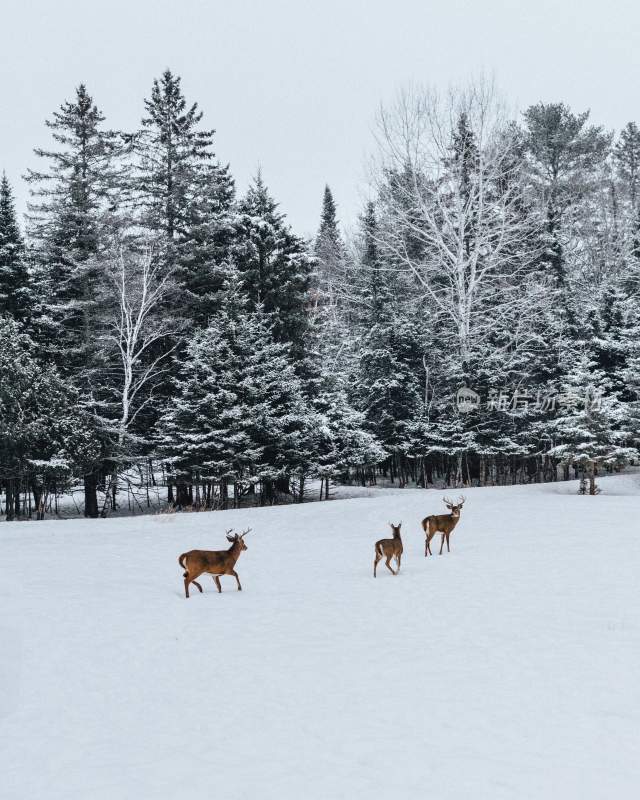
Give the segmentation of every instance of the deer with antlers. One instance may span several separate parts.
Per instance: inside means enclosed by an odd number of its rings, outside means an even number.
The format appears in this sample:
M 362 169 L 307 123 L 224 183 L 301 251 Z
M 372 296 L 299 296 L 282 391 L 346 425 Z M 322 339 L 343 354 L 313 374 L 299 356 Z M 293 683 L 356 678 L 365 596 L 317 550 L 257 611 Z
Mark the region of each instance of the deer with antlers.
M 425 544 L 425 557 L 432 554 L 430 547 L 430 541 L 437 533 L 441 533 L 441 547 L 439 553 L 441 556 L 444 544 L 446 538 L 447 550 L 450 553 L 449 541 L 450 535 L 460 519 L 461 509 L 466 499 L 461 495 L 456 505 L 446 497 L 442 499 L 451 514 L 433 515 L 429 516 L 422 520 L 422 526 L 426 535 Z
M 186 598 L 189 598 L 189 584 L 193 582 L 202 594 L 203 589 L 196 579 L 203 573 L 211 574 L 220 594 L 221 592 L 220 575 L 230 575 L 236 578 L 238 591 L 242 590 L 238 574 L 235 570 L 235 565 L 242 551 L 248 549 L 244 541 L 244 537 L 252 528 L 248 528 L 240 534 L 236 533 L 231 529 L 226 532 L 226 538 L 232 544 L 227 550 L 219 551 L 191 550 L 179 556 L 178 562 L 185 571 L 183 575 Z
M 401 558 L 403 551 L 403 546 L 401 538 L 401 529 L 402 521 L 397 526 L 392 523 L 389 524 L 393 532 L 393 538 L 389 539 L 381 539 L 375 543 L 374 578 L 376 577 L 376 571 L 378 563 L 382 558 L 386 558 L 385 566 L 390 570 L 393 575 L 397 575 L 399 571 L 401 563 Z M 392 558 L 396 558 L 396 571 L 393 570 L 390 563 Z

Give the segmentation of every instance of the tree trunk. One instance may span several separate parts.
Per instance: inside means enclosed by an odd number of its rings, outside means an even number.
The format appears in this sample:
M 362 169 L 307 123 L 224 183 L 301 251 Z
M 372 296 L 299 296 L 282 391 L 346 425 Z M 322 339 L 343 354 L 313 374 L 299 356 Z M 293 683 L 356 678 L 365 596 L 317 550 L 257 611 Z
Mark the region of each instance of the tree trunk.
M 593 462 L 590 462 L 588 467 L 589 487 L 589 495 L 595 495 L 596 493 L 595 470 L 595 466 Z
M 11 521 L 15 520 L 14 487 L 14 483 L 13 479 L 9 478 L 6 483 L 6 506 L 5 510 L 6 514 L 6 520 Z
M 84 516 L 88 518 L 98 518 L 99 514 L 98 508 L 97 489 L 97 477 L 95 473 L 91 473 L 84 476 Z

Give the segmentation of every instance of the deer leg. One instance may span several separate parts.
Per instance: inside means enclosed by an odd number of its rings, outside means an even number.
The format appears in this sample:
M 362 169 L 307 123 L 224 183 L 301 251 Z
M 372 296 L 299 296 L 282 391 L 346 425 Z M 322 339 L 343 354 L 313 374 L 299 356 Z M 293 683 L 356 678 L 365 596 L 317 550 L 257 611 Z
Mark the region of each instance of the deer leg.
M 236 579 L 237 583 L 238 591 L 241 591 L 242 589 L 240 582 L 239 577 L 236 571 L 232 569 L 231 573 Z
M 439 555 L 441 555 L 443 551 L 443 549 L 445 538 L 445 534 L 443 533 L 441 537 L 441 549 L 440 547 Z
M 397 567 L 396 574 L 399 572 L 401 564 L 401 556 L 399 553 L 396 557 Z
M 374 564 L 373 575 L 375 579 L 376 576 L 376 571 L 377 565 L 380 559 L 380 556 L 376 553 Z
M 446 536 L 447 551 L 450 552 L 449 542 L 449 538 L 450 534 L 448 532 Z
M 198 588 L 201 593 L 203 591 L 201 586 L 194 578 L 190 577 L 188 573 L 185 573 L 184 581 L 186 598 L 189 598 L 189 584 L 192 583 Z
M 425 541 L 425 557 L 428 555 L 432 555 L 432 552 L 430 546 L 430 542 L 433 537 L 436 534 L 428 534 Z
M 396 574 L 390 564 L 391 558 L 393 556 L 388 556 L 386 559 L 386 565 L 387 567 L 394 576 Z
M 213 576 L 212 576 L 217 587 L 219 593 L 221 593 L 221 585 L 220 581 L 219 576 L 215 575 Z

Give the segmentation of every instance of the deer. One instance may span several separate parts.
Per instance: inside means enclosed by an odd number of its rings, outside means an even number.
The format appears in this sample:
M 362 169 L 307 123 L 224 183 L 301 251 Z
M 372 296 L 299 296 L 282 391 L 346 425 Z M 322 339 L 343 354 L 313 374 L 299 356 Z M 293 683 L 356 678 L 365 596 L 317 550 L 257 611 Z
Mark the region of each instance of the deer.
M 192 582 L 202 594 L 202 586 L 195 580 L 203 573 L 211 574 L 220 594 L 222 590 L 219 576 L 230 575 L 236 578 L 238 591 L 242 591 L 241 585 L 238 574 L 235 570 L 235 565 L 242 551 L 248 549 L 244 541 L 244 536 L 251 531 L 251 527 L 240 533 L 233 533 L 233 529 L 226 531 L 226 538 L 232 544 L 227 550 L 217 551 L 193 550 L 179 555 L 178 563 L 185 570 L 183 574 L 186 599 L 189 598 L 189 586 Z
M 375 544 L 374 577 L 375 579 L 378 562 L 384 557 L 386 558 L 385 565 L 393 575 L 397 575 L 400 569 L 403 546 L 401 538 L 401 529 L 402 521 L 397 526 L 392 523 L 389 524 L 393 532 L 393 538 L 378 540 Z M 392 558 L 396 559 L 397 568 L 395 572 L 390 564 Z
M 437 533 L 441 533 L 441 547 L 439 553 L 441 556 L 444 544 L 446 538 L 447 550 L 450 553 L 449 541 L 451 533 L 459 521 L 461 509 L 465 501 L 464 495 L 460 497 L 456 505 L 445 496 L 443 501 L 451 513 L 450 514 L 434 515 L 429 516 L 422 520 L 422 526 L 426 535 L 425 544 L 425 557 L 432 554 L 430 547 L 430 541 Z

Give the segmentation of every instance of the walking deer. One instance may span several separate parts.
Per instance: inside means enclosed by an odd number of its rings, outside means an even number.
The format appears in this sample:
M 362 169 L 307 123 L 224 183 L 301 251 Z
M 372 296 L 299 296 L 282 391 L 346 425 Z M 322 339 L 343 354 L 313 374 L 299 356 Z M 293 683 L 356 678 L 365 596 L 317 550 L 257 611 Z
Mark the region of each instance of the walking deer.
M 189 584 L 193 582 L 202 594 L 203 589 L 196 579 L 203 573 L 211 574 L 220 594 L 221 590 L 220 575 L 231 575 L 236 578 L 238 591 L 242 590 L 238 574 L 235 570 L 235 565 L 242 551 L 248 549 L 244 541 L 244 537 L 252 528 L 248 528 L 240 534 L 234 533 L 231 529 L 226 532 L 226 538 L 232 544 L 227 550 L 219 551 L 191 550 L 179 556 L 178 562 L 185 571 L 183 575 L 186 598 L 189 598 Z
M 403 547 L 401 537 L 401 529 L 402 521 L 397 526 L 392 523 L 389 524 L 393 532 L 393 538 L 389 539 L 381 539 L 375 543 L 374 578 L 376 577 L 376 571 L 378 563 L 384 556 L 386 559 L 385 566 L 395 575 L 399 572 Z M 395 572 L 390 564 L 391 559 L 395 557 L 397 568 Z
M 425 544 L 425 556 L 432 554 L 430 547 L 430 541 L 437 533 L 441 533 L 441 547 L 439 553 L 441 556 L 444 544 L 446 538 L 447 550 L 450 553 L 449 541 L 450 535 L 460 519 L 460 513 L 465 500 L 462 495 L 456 504 L 447 498 L 443 498 L 443 501 L 450 511 L 450 514 L 434 515 L 429 516 L 422 520 L 422 526 L 426 535 Z

